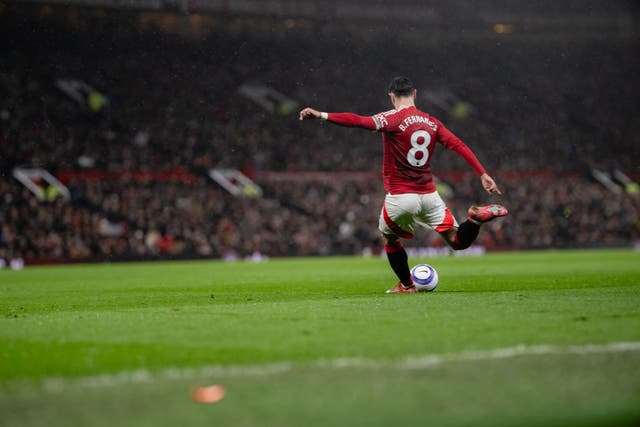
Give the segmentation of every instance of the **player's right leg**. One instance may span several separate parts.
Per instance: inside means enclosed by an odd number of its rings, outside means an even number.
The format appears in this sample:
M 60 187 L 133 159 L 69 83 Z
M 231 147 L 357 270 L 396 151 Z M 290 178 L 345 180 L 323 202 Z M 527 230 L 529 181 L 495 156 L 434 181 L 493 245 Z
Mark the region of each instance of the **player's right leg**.
M 475 223 L 479 225 L 483 223 L 488 222 L 498 217 L 505 216 L 509 213 L 504 206 L 497 204 L 491 204 L 486 206 L 471 206 L 468 211 L 469 219 Z
M 455 250 L 460 250 L 467 249 L 476 239 L 479 233 L 481 225 L 498 217 L 505 216 L 509 213 L 503 205 L 492 204 L 487 206 L 478 207 L 473 205 L 468 211 L 469 216 L 467 220 L 460 224 L 459 227 L 452 227 L 452 229 L 440 231 L 440 234 L 449 245 Z
M 471 246 L 479 234 L 480 226 L 468 220 L 462 223 L 457 227 L 452 227 L 451 229 L 439 232 L 440 236 L 444 239 L 451 248 L 455 250 L 464 250 Z

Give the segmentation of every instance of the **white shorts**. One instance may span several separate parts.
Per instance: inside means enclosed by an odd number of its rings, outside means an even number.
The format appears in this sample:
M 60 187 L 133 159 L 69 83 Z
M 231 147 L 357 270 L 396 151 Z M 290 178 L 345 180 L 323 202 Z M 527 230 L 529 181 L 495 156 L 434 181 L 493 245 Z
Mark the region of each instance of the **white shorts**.
M 459 225 L 437 191 L 429 194 L 418 194 L 410 193 L 393 195 L 387 194 L 385 198 L 379 221 L 379 230 L 384 234 L 389 234 L 408 239 L 413 237 L 415 223 L 423 227 L 428 228 L 440 233 Z

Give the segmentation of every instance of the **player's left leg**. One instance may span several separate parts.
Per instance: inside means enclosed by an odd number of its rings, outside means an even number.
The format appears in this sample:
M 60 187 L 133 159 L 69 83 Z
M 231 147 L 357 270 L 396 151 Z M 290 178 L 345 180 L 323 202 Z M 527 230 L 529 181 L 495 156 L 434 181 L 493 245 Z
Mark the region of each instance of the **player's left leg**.
M 408 261 L 408 256 L 400 240 L 400 237 L 411 239 L 413 236 L 413 214 L 411 213 L 415 208 L 416 195 L 407 194 L 403 195 L 387 195 L 381 211 L 379 223 L 379 229 L 384 240 L 384 247 L 390 266 L 398 278 L 399 281 L 395 287 L 387 290 L 387 293 L 415 293 L 416 289 L 412 281 Z
M 416 288 L 412 281 L 408 261 L 408 256 L 401 242 L 397 236 L 388 234 L 383 234 L 384 246 L 390 266 L 399 279 L 399 281 L 395 287 L 385 291 L 388 293 L 416 293 Z

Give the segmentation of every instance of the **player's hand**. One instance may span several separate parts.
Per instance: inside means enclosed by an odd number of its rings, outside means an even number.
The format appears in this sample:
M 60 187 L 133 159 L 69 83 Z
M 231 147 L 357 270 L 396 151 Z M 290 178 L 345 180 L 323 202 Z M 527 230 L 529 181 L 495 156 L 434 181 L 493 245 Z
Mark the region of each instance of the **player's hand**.
M 322 114 L 318 111 L 309 107 L 307 107 L 300 111 L 299 116 L 299 120 L 316 119 L 320 119 L 321 115 Z
M 488 174 L 484 173 L 481 177 L 482 185 L 483 187 L 488 193 L 501 195 L 502 194 L 495 182 Z

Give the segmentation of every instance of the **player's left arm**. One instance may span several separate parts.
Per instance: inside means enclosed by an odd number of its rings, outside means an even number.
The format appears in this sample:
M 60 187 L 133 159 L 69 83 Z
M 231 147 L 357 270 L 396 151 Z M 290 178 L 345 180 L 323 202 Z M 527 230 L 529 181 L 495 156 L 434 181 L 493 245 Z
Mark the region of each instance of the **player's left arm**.
M 321 112 L 309 107 L 307 107 L 300 111 L 299 116 L 299 120 L 318 119 L 326 120 L 341 126 L 350 127 L 357 127 L 372 130 L 377 130 L 377 125 L 373 118 L 369 116 L 363 116 L 349 112 L 337 113 L 333 113 Z
M 487 174 L 486 170 L 471 149 L 461 140 L 444 126 L 440 123 L 438 123 L 438 127 L 437 136 L 440 142 L 447 148 L 455 151 L 462 156 L 465 160 L 480 177 L 483 188 L 489 193 L 502 194 L 497 185 L 491 176 Z

